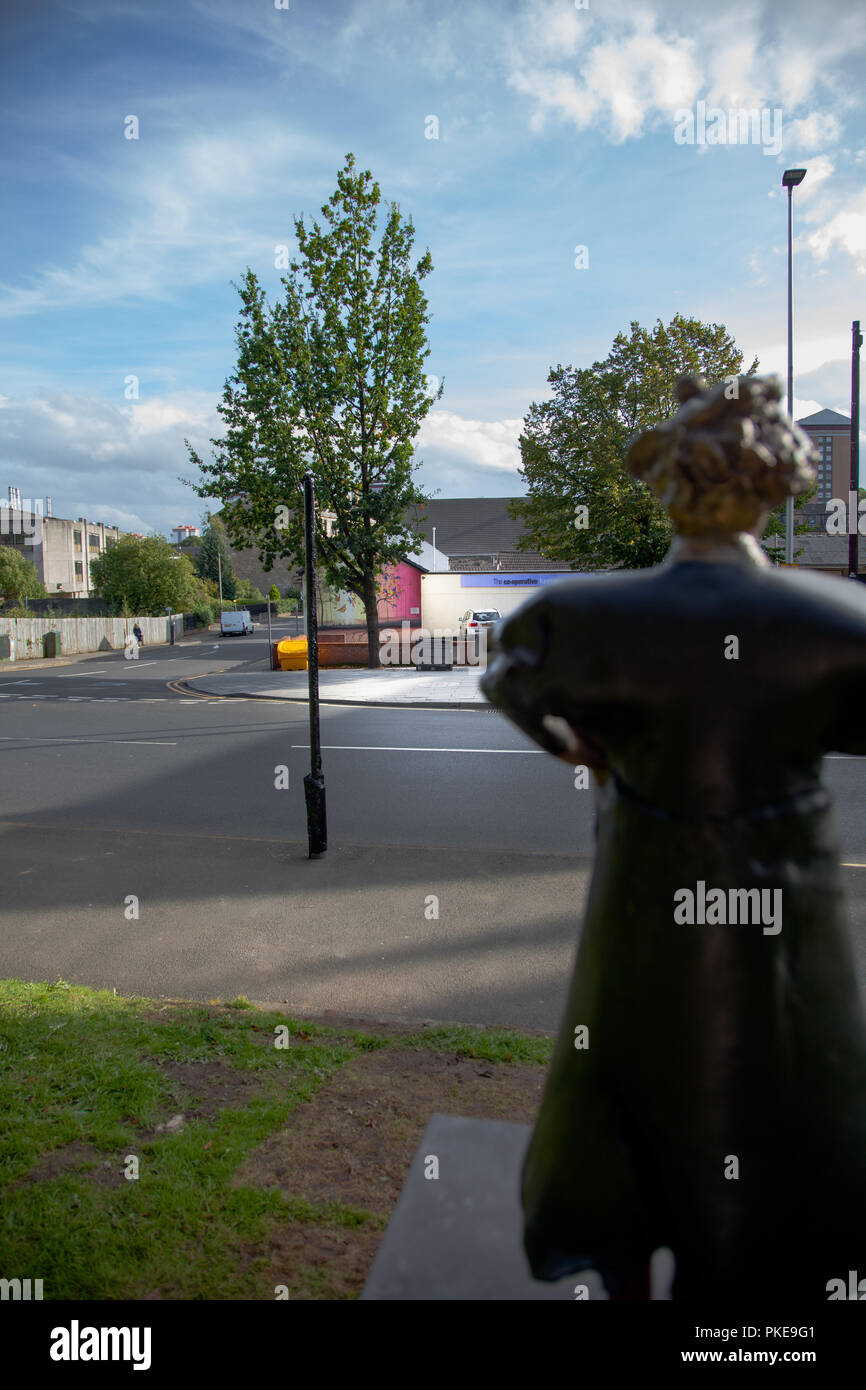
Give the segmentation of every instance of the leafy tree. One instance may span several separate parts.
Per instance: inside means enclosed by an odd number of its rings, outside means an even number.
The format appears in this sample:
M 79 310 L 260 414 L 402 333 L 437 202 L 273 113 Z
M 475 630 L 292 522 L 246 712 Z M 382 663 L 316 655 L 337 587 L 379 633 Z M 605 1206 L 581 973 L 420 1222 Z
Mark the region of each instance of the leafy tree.
M 168 605 L 178 612 L 186 607 L 201 590 L 189 557 L 177 555 L 174 548 L 161 537 L 138 538 L 125 534 L 112 547 L 95 558 L 90 565 L 93 584 L 97 593 L 118 610 L 130 613 L 162 615 Z
M 238 579 L 236 585 L 236 592 L 235 596 L 236 600 L 243 602 L 265 602 L 265 597 L 259 588 L 250 581 L 243 579 Z
M 47 593 L 34 564 L 28 560 L 14 547 L 0 544 L 0 596 L 6 600 L 15 600 L 46 597 Z
M 413 443 L 425 415 L 443 391 L 429 392 L 425 376 L 427 303 L 420 284 L 433 268 L 429 250 L 412 266 L 414 226 L 390 203 L 378 249 L 374 245 L 381 191 L 369 171 L 356 174 L 354 156 L 349 153 L 335 192 L 322 210 L 324 225 L 294 220 L 299 256 L 282 278 L 286 299 L 271 309 L 251 269 L 238 291 L 243 305 L 237 332 L 238 362 L 218 408 L 227 426 L 225 437 L 213 440 L 215 459 L 205 464 L 187 443 L 191 459 L 201 471 L 198 495 L 221 498 L 226 526 L 235 546 L 258 545 L 260 562 L 268 569 L 278 556 L 303 564 L 303 475 L 310 468 L 318 501 L 317 558 L 330 585 L 356 594 L 365 605 L 371 667 L 379 664 L 377 582 L 384 567 L 411 554 L 418 538 L 403 518 L 410 504 L 427 500 L 413 480 Z
M 275 582 L 271 586 L 267 597 L 273 602 L 278 602 L 280 598 L 279 590 Z
M 712 383 L 741 373 L 743 355 L 722 325 L 706 325 L 677 314 L 666 328 L 659 319 L 651 331 L 632 321 L 629 335 L 618 334 L 606 359 L 586 368 L 556 366 L 548 376 L 553 398 L 530 406 L 520 440 L 522 470 L 529 496 L 511 502 L 510 515 L 525 522 L 526 534 L 519 543 L 520 550 L 537 550 L 549 558 L 567 561 L 576 569 L 644 567 L 661 561 L 671 541 L 671 527 L 663 508 L 643 482 L 626 474 L 622 461 L 631 435 L 667 419 L 676 410 L 675 387 L 679 374 L 695 371 Z M 757 371 L 756 358 L 746 374 Z
M 236 597 L 237 583 L 232 564 L 224 523 L 219 516 L 208 514 L 201 538 L 197 558 L 195 563 L 197 572 L 201 577 L 212 581 L 218 585 L 221 571 L 222 593 L 224 599 L 231 600 Z

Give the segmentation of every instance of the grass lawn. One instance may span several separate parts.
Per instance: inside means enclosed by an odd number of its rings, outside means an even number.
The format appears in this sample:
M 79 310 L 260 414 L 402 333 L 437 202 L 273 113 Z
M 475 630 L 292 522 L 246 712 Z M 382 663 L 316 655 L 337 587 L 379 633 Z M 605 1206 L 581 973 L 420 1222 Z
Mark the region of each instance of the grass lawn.
M 368 1024 L 359 1019 L 315 1024 L 255 1008 L 245 999 L 205 1004 L 121 997 L 82 986 L 0 980 L 0 1277 L 43 1280 L 44 1299 L 272 1299 L 279 1295 L 294 1298 L 357 1298 L 424 1127 L 434 1111 L 531 1122 L 537 1106 L 553 1041 L 508 1030 Z

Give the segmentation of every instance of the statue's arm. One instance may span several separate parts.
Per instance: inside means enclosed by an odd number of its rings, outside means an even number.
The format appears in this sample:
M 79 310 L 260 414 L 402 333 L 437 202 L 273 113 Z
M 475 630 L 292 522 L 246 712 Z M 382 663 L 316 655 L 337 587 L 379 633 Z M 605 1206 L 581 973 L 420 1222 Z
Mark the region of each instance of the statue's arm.
M 562 692 L 566 677 L 561 650 L 557 655 L 553 629 L 557 617 L 547 597 L 541 594 L 532 598 L 500 625 L 490 645 L 488 666 L 480 685 L 488 700 L 546 751 L 570 764 L 584 764 L 597 769 L 606 766 L 601 750 L 580 734 L 566 717 Z

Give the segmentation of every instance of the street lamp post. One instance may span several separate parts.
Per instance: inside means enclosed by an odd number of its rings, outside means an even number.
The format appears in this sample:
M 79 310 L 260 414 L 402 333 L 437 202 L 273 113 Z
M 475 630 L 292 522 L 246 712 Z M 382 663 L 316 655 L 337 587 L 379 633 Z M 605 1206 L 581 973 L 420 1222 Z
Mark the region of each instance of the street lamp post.
M 318 625 L 315 552 L 315 502 L 312 473 L 308 469 L 304 476 L 306 582 L 305 586 L 308 674 L 311 769 L 304 779 L 310 859 L 319 857 L 327 850 L 326 800 L 320 741 L 318 667 Z
M 787 188 L 788 194 L 788 305 L 787 309 L 788 321 L 787 382 L 787 408 L 789 416 L 793 417 L 793 336 L 792 303 L 792 189 L 802 182 L 806 173 L 806 169 L 785 169 L 782 179 L 782 186 Z M 786 503 L 786 564 L 791 565 L 793 561 L 794 515 L 794 496 L 789 496 Z
M 850 492 L 853 500 L 854 518 L 853 530 L 849 527 L 849 577 L 857 580 L 859 575 L 859 413 L 860 387 L 860 349 L 863 343 L 863 337 L 860 331 L 860 320 L 852 322 L 851 422 L 850 427 Z

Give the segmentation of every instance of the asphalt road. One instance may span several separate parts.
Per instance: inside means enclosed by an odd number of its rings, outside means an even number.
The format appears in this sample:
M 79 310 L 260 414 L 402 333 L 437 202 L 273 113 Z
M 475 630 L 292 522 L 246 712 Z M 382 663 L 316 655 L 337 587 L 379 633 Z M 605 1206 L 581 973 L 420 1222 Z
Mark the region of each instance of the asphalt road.
M 575 789 L 570 769 L 536 750 L 496 713 L 322 706 L 330 850 L 320 861 L 308 860 L 302 779 L 309 761 L 307 707 L 287 702 L 204 699 L 181 693 L 184 679 L 266 657 L 267 633 L 224 640 L 210 633 L 196 647 L 143 648 L 138 663 L 114 655 L 58 668 L 0 671 L 0 831 L 4 840 L 0 973 L 37 979 L 61 977 L 130 993 L 285 1002 L 300 1012 L 443 1019 L 554 1030 L 564 997 L 591 867 L 594 834 L 591 793 Z M 866 987 L 866 777 L 862 759 L 827 759 L 825 774 L 836 800 L 846 871 L 860 984 Z

